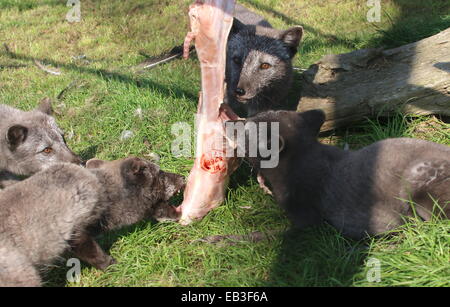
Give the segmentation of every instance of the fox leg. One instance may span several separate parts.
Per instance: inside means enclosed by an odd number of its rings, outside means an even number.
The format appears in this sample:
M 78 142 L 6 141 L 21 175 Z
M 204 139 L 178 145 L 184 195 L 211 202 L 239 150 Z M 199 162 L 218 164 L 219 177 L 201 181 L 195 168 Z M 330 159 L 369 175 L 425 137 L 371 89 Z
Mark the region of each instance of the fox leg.
M 71 241 L 70 243 L 73 253 L 80 259 L 84 261 L 98 269 L 104 270 L 112 264 L 116 263 L 115 259 L 107 254 L 94 239 L 93 237 L 86 233 L 82 233 L 81 235 Z

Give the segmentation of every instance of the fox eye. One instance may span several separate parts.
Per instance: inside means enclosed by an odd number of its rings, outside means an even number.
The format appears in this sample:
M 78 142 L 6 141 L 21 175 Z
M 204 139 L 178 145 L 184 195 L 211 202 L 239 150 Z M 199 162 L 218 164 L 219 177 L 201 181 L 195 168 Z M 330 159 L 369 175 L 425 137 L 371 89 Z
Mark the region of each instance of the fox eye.
M 264 70 L 268 69 L 272 67 L 273 66 L 268 63 L 262 63 L 260 66 L 261 69 Z
M 241 59 L 238 57 L 236 56 L 232 58 L 233 62 L 238 65 L 242 64 L 241 63 Z
M 53 152 L 53 148 L 49 147 L 47 147 L 42 151 L 46 154 L 49 154 Z

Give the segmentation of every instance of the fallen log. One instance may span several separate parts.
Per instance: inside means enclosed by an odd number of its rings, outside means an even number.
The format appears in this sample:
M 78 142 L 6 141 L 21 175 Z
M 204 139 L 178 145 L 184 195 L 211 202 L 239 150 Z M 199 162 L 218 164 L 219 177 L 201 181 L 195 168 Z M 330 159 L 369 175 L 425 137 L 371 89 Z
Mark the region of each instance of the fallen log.
M 177 209 L 181 214 L 180 223 L 185 225 L 203 217 L 211 210 L 223 202 L 229 176 L 238 166 L 236 158 L 227 156 L 227 145 L 224 122 L 231 119 L 235 119 L 236 115 L 230 110 L 223 107 L 225 68 L 227 38 L 233 22 L 234 0 L 199 0 L 190 6 L 189 13 L 191 30 L 186 37 L 184 48 L 184 56 L 188 57 L 190 42 L 194 39 L 197 53 L 201 66 L 202 86 L 196 119 L 197 123 L 197 134 L 196 153 L 194 165 L 189 175 L 184 193 L 184 199 L 182 203 Z
M 301 75 L 301 95 L 297 109 L 299 111 L 305 111 L 313 109 L 322 109 L 326 114 L 326 122 L 322 127 L 322 131 L 330 130 L 337 127 L 347 125 L 365 117 L 384 116 L 399 111 L 405 114 L 416 114 L 420 115 L 435 114 L 450 116 L 450 28 L 420 41 L 389 50 L 375 49 L 364 49 L 344 54 L 332 55 L 326 55 Z

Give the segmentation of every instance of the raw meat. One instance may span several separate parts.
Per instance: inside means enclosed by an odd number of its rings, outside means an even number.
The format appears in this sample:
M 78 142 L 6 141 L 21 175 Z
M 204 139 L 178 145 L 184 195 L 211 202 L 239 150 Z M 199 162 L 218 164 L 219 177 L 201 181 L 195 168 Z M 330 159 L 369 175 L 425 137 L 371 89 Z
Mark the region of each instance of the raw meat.
M 227 38 L 233 22 L 234 0 L 206 0 L 198 1 L 191 5 L 189 11 L 191 30 L 186 37 L 184 48 L 186 57 L 188 56 L 190 42 L 194 39 L 197 54 L 201 64 L 202 85 L 197 114 L 197 132 L 196 155 L 193 168 L 190 173 L 184 193 L 184 202 L 177 208 L 181 214 L 180 223 L 186 225 L 197 219 L 204 217 L 209 211 L 222 203 L 224 199 L 229 176 L 238 167 L 238 160 L 233 156 L 229 157 L 226 153 L 229 145 L 226 140 L 224 122 L 238 117 L 231 110 L 223 105 Z

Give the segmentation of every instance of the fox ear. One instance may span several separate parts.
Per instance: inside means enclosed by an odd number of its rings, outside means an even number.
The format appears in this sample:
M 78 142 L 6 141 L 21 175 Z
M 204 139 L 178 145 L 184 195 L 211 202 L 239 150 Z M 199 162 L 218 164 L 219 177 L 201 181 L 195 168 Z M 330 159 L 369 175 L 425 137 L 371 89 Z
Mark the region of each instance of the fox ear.
M 43 113 L 48 115 L 52 115 L 53 113 L 52 103 L 50 98 L 46 97 L 47 98 L 42 99 L 38 107 L 37 106 L 37 110 Z
M 9 145 L 12 150 L 13 150 L 18 146 L 23 143 L 26 139 L 28 134 L 28 128 L 25 127 L 21 125 L 14 125 L 9 128 L 7 132 L 6 138 Z
M 97 159 L 93 158 L 95 159 L 91 159 L 86 162 L 86 168 L 90 169 L 97 168 L 98 168 L 105 163 L 105 161 Z
M 299 26 L 296 26 L 281 32 L 280 39 L 289 47 L 291 55 L 291 57 L 294 57 L 303 35 L 303 27 Z
M 233 24 L 231 29 L 230 34 L 235 34 L 239 32 L 245 28 L 245 24 L 244 24 L 237 19 L 238 18 L 233 18 Z
M 147 177 L 152 177 L 147 175 L 151 174 L 147 171 L 147 164 L 142 160 L 138 158 L 131 158 L 124 161 L 121 167 L 121 173 L 126 182 L 134 183 L 134 184 L 146 181 Z
M 319 132 L 321 127 L 325 121 L 325 114 L 322 110 L 316 109 L 318 110 L 313 110 L 302 112 L 304 113 L 299 113 L 299 116 L 302 120 L 302 125 L 309 129 L 313 133 L 315 138 L 317 136 Z

